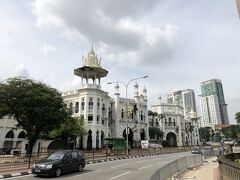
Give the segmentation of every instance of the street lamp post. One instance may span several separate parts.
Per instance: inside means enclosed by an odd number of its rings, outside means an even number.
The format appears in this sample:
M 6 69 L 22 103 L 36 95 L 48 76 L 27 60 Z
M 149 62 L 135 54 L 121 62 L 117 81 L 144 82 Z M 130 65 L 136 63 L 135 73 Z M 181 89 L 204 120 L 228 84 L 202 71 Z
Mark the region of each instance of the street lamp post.
M 149 76 L 142 76 L 144 77 L 140 77 L 132 79 L 126 83 L 121 81 L 112 82 L 108 82 L 107 84 L 120 83 L 124 85 L 125 87 L 126 104 L 125 107 L 126 105 L 126 110 L 125 114 L 126 124 L 127 128 L 126 126 L 126 153 L 128 157 L 128 140 L 129 142 L 128 135 L 128 114 L 127 116 L 128 112 L 128 104 L 127 100 L 128 96 L 128 87 L 130 83 L 136 80 L 141 79 L 147 78 Z

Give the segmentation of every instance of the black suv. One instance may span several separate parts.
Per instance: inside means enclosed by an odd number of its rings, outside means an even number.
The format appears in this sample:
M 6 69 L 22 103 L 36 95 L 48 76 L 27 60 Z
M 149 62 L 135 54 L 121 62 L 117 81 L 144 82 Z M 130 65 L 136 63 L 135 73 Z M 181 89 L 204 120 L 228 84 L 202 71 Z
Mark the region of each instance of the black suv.
M 46 159 L 36 163 L 36 164 L 33 165 L 32 169 L 32 173 L 38 176 L 38 175 L 49 176 L 60 176 L 61 174 L 73 171 L 77 171 L 81 172 L 85 166 L 85 159 L 82 152 L 81 151 L 73 150 L 61 150 L 63 151 L 59 151 L 52 154 Z

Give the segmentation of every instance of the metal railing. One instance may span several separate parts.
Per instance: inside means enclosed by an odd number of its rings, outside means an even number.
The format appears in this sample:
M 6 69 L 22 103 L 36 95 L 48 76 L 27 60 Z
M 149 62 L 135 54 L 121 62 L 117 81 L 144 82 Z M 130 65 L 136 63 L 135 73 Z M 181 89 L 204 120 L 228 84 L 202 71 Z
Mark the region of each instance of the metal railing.
M 239 180 L 240 178 L 240 164 L 239 164 L 233 161 L 236 159 L 240 159 L 240 153 L 236 154 L 237 153 L 233 154 L 223 155 L 218 157 L 219 167 L 220 180 Z
M 83 151 L 87 163 L 99 161 L 111 160 L 117 158 L 127 158 L 125 149 L 121 150 L 103 149 L 99 150 Z M 147 149 L 135 148 L 130 150 L 129 155 L 130 156 L 140 156 L 153 155 L 157 155 L 169 153 L 174 153 L 190 151 L 190 147 L 168 147 L 164 148 L 159 148 Z M 0 155 L 0 170 L 3 169 L 17 167 L 24 167 L 28 166 L 29 160 L 29 156 L 26 154 L 18 154 L 14 155 Z M 31 165 L 39 161 L 44 159 L 50 155 L 52 153 L 48 152 L 37 154 L 32 154 L 30 165 Z
M 175 160 L 164 166 L 160 168 L 151 176 L 149 180 L 165 180 L 172 177 L 176 175 L 176 176 L 178 175 L 189 168 L 193 168 L 203 164 L 203 160 L 201 155 L 192 155 L 194 156 L 189 156 L 185 157 Z

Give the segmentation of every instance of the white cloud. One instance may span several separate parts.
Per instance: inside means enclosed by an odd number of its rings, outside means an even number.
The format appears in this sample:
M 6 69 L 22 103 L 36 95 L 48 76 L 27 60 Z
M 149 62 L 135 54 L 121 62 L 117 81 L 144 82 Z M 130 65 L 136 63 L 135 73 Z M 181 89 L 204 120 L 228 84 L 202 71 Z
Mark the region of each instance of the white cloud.
M 48 56 L 49 55 L 57 52 L 58 51 L 56 47 L 54 45 L 50 44 L 44 44 L 43 47 L 43 51 L 44 55 Z
M 34 4 L 34 9 L 39 27 L 44 27 L 53 28 L 66 37 L 70 39 L 83 39 L 100 45 L 107 44 L 108 52 L 113 52 L 119 61 L 139 63 L 153 64 L 160 63 L 170 56 L 174 51 L 175 45 L 178 44 L 178 38 L 179 30 L 178 26 L 169 23 L 161 25 L 155 25 L 150 23 L 142 22 L 143 15 L 149 15 L 159 2 L 155 0 L 149 1 L 138 0 L 128 1 L 112 1 L 108 0 L 101 2 L 90 0 L 92 1 L 73 1 L 70 3 L 66 0 L 61 1 L 51 0 L 36 0 Z

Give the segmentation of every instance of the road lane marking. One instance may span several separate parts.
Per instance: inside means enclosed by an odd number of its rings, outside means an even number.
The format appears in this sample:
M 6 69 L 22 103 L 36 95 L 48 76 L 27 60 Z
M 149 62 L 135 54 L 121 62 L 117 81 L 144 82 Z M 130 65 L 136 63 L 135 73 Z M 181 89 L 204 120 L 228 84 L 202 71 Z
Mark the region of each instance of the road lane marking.
M 139 170 L 147 168 L 152 166 L 154 165 L 150 165 L 146 166 L 139 168 L 137 169 Z
M 136 164 L 148 161 L 151 161 L 149 160 L 141 160 L 143 161 L 133 162 Z
M 110 167 L 113 168 L 124 166 L 129 164 L 130 163 L 125 163 L 123 164 L 117 165 Z
M 111 178 L 110 179 L 110 180 L 115 179 L 119 177 L 123 176 L 130 173 L 130 171 L 126 172 L 122 174 L 115 176 Z

